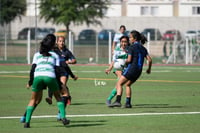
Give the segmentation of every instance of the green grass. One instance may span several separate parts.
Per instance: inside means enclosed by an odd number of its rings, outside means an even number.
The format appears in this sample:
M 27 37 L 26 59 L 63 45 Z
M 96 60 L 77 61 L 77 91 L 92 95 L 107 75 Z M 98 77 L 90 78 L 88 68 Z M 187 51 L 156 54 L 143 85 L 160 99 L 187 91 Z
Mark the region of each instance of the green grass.
M 107 75 L 104 72 L 107 66 L 72 66 L 72 70 L 80 77 L 77 81 L 69 80 L 68 83 L 72 97 L 72 105 L 68 106 L 67 113 L 71 122 L 69 126 L 63 127 L 61 123 L 57 122 L 56 118 L 32 118 L 30 129 L 24 129 L 23 124 L 19 123 L 19 118 L 15 118 L 7 119 L 2 117 L 14 116 L 19 117 L 23 114 L 31 95 L 31 90 L 27 90 L 25 87 L 28 80 L 28 72 L 31 66 L 25 66 L 21 65 L 17 66 L 0 65 L 0 87 L 1 91 L 0 96 L 0 133 L 9 133 L 13 132 L 18 133 L 27 133 L 27 130 L 31 133 L 41 132 L 56 133 L 62 133 L 66 132 L 73 133 L 81 132 L 94 133 L 124 133 L 128 132 L 143 133 L 195 133 L 199 131 L 200 113 L 196 114 L 177 114 L 153 115 L 151 114 L 158 113 L 189 112 L 200 112 L 200 70 L 199 66 L 152 66 L 152 74 L 148 75 L 143 73 L 139 80 L 132 86 L 133 94 L 132 99 L 133 109 L 113 108 L 107 108 L 105 104 L 106 99 L 116 82 L 116 78 L 113 74 Z M 57 115 L 57 109 L 55 99 L 53 99 L 53 105 L 49 105 L 43 100 L 33 114 L 33 116 L 46 115 Z M 104 116 L 86 117 L 76 116 L 72 117 L 72 115 L 121 114 L 140 114 L 143 113 L 153 113 L 148 115 L 116 116 Z M 122 98 L 122 105 L 125 101 L 125 92 Z M 47 96 L 47 92 L 45 89 L 43 99 Z M 98 83 L 102 85 L 97 85 Z

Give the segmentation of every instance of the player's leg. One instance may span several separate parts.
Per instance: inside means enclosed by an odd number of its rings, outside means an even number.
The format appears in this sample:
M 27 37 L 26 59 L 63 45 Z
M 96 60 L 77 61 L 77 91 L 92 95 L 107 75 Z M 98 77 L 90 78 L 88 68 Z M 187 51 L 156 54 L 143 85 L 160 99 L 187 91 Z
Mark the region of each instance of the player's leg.
M 54 95 L 56 100 L 57 100 L 57 106 L 58 108 L 60 113 L 61 119 L 64 125 L 68 125 L 70 122 L 70 121 L 66 119 L 65 105 L 64 104 L 62 101 L 61 97 L 60 96 L 60 92 L 58 91 L 54 91 Z
M 27 111 L 25 111 L 24 115 L 20 118 L 20 122 L 23 123 L 25 123 L 26 119 L 26 115 Z M 36 109 L 37 105 L 41 102 L 42 96 L 41 96 L 39 100 L 38 98 L 38 102 L 37 100 L 34 106 L 33 111 Z
M 111 92 L 106 101 L 107 106 L 110 106 L 111 102 L 111 101 L 116 95 L 117 93 L 116 86 Z
M 137 71 L 139 72 L 136 72 L 130 76 L 130 80 L 127 81 L 125 85 L 126 85 L 126 101 L 125 108 L 132 108 L 131 101 L 131 94 L 132 96 L 131 86 L 135 81 L 136 83 L 136 80 L 140 77 L 141 73 L 141 71 Z
M 126 99 L 125 108 L 132 108 L 131 101 L 132 93 L 131 86 L 134 82 L 130 80 L 128 80 L 125 85 L 126 87 Z
M 35 109 L 36 106 L 35 106 L 38 100 L 39 101 L 41 99 L 42 95 L 42 90 L 41 90 L 37 92 L 33 91 L 32 93 L 31 100 L 30 100 L 28 105 L 26 109 L 26 118 L 24 126 L 24 128 L 30 128 L 30 122 L 32 114 Z
M 50 105 L 52 104 L 52 100 L 53 94 L 50 90 L 49 88 L 48 90 L 48 97 L 45 98 L 46 102 Z
M 122 88 L 123 84 L 125 84 L 128 80 L 128 79 L 122 75 L 118 81 L 116 85 L 117 89 L 117 94 L 116 101 L 110 106 L 113 107 L 121 107 L 121 98 L 123 90 L 123 86 Z
M 47 82 L 49 89 L 52 91 L 57 102 L 57 106 L 59 110 L 62 121 L 64 125 L 66 125 L 70 123 L 70 121 L 66 119 L 66 115 L 64 102 L 62 102 L 62 100 L 60 96 L 59 86 L 56 79 L 48 79 Z
M 111 102 L 112 99 L 116 96 L 117 92 L 116 86 L 111 92 L 109 96 L 110 97 L 108 97 L 106 102 L 107 106 L 110 106 Z M 120 77 L 121 77 L 122 71 L 115 71 L 115 73 L 117 77 L 117 82 Z
M 37 105 L 41 102 L 42 98 L 42 94 L 41 97 L 39 97 L 36 101 L 35 105 L 34 106 L 34 110 L 33 111 L 36 109 Z M 26 117 L 26 112 L 27 114 L 26 109 L 24 115 L 20 118 L 20 122 L 23 123 L 25 123 Z M 43 89 L 46 89 L 47 88 L 45 84 L 43 87 Z M 42 86 L 41 84 L 40 86 Z
M 69 89 L 67 85 L 68 77 L 68 75 L 64 75 L 66 76 L 62 76 L 61 75 L 60 80 L 62 83 L 63 84 L 62 87 L 63 92 L 62 95 L 63 102 L 67 104 L 67 105 L 71 104 L 71 97 Z

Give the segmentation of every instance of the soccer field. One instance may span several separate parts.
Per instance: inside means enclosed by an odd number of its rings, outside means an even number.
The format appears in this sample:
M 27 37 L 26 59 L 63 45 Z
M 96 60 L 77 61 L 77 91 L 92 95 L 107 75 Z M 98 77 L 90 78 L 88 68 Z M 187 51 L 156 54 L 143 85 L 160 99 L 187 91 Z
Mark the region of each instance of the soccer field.
M 30 66 L 22 65 L 0 65 L 0 87 L 1 91 L 0 96 L 0 133 L 36 133 L 40 132 L 57 133 L 103 133 L 125 133 L 129 132 L 140 133 L 197 133 L 200 129 L 199 122 L 200 124 L 200 66 L 158 66 L 154 65 L 152 68 L 152 74 L 148 75 L 145 72 L 146 67 L 144 67 L 144 72 L 140 78 L 132 87 L 132 100 L 133 108 L 129 109 L 121 108 L 108 108 L 105 103 L 107 97 L 115 85 L 116 81 L 116 77 L 112 73 L 107 75 L 103 72 L 108 66 L 91 66 L 81 65 L 71 66 L 72 69 L 79 78 L 76 82 L 70 79 L 68 82 L 72 97 L 72 104 L 67 107 L 67 116 L 71 121 L 70 125 L 64 127 L 61 123 L 56 121 L 57 109 L 55 99 L 53 99 L 53 105 L 48 105 L 44 99 L 47 95 L 47 90 L 44 91 L 42 101 L 33 114 L 33 116 L 30 129 L 24 129 L 22 124 L 18 121 L 24 112 L 32 91 L 25 88 L 28 79 Z M 125 104 L 125 90 L 122 99 L 122 104 Z

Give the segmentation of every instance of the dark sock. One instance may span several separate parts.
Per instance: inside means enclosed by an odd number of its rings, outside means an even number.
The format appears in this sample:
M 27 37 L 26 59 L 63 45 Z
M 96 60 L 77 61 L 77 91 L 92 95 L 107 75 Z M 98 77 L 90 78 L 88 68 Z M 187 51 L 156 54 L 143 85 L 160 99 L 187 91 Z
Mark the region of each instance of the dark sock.
M 62 101 L 64 104 L 65 109 L 66 108 L 68 99 L 70 97 L 66 96 L 62 96 Z
M 131 104 L 131 98 L 130 97 L 126 97 L 126 104 Z
M 116 98 L 116 102 L 122 103 L 121 102 L 121 96 L 119 95 L 118 94 Z

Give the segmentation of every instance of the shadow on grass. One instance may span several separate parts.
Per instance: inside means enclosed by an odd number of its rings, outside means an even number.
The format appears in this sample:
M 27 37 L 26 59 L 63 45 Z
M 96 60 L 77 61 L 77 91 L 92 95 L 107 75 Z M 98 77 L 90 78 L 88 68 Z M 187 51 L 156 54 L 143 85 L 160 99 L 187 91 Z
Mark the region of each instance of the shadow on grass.
M 139 108 L 181 108 L 184 106 L 171 106 L 168 104 L 138 104 L 134 105 L 134 107 Z
M 32 128 L 42 128 L 57 127 L 64 127 L 68 128 L 73 127 L 86 127 L 97 126 L 101 126 L 105 125 L 104 123 L 108 121 L 104 120 L 90 120 L 92 121 L 88 120 L 77 120 L 79 121 L 74 120 L 72 121 L 71 121 L 69 125 L 64 126 L 61 121 L 58 121 L 58 122 L 60 125 L 55 124 L 57 125 L 51 124 L 53 123 L 57 123 L 54 121 L 47 121 L 51 123 L 50 124 L 48 125 L 44 124 L 46 125 L 43 124 L 47 122 L 44 121 L 40 122 L 33 122 L 36 123 L 40 124 L 40 126 L 35 126 Z
M 79 124 L 73 124 L 66 126 L 67 128 L 74 127 L 85 127 L 98 126 L 102 126 L 106 124 L 98 123 L 81 123 Z

